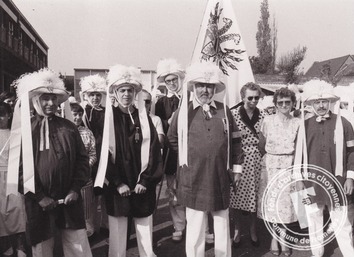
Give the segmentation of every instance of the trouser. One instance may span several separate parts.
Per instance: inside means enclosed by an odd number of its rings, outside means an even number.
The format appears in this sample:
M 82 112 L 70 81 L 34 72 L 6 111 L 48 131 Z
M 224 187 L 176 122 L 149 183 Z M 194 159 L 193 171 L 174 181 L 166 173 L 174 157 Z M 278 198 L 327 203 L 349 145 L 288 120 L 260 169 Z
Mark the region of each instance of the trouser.
M 60 229 L 61 236 L 64 255 L 66 257 L 92 257 L 90 246 L 88 241 L 85 229 L 73 230 L 75 229 Z M 54 257 L 53 249 L 54 251 L 54 237 L 47 240 L 32 246 L 32 253 L 33 257 Z
M 194 209 L 186 208 L 187 229 L 186 234 L 186 253 L 187 257 L 203 257 L 205 254 L 205 232 L 208 221 L 207 216 L 208 212 L 199 211 Z M 229 209 L 223 210 L 210 212 L 213 218 L 214 226 L 215 246 L 214 244 L 215 256 L 218 257 L 231 257 L 231 244 L 230 239 L 229 216 Z
M 109 231 L 109 257 L 126 257 L 127 236 L 126 238 L 128 223 L 128 217 L 116 217 L 108 215 Z M 137 239 L 139 254 L 140 257 L 156 257 L 153 251 L 152 245 L 152 227 L 153 229 L 152 220 L 152 214 L 151 216 L 140 218 L 134 218 L 135 227 Z
M 94 219 L 94 215 L 96 211 L 97 207 L 96 208 L 93 190 L 93 183 L 91 179 L 83 188 L 82 186 L 81 193 L 83 199 L 84 211 L 84 212 L 86 227 L 88 234 L 92 234 L 94 231 L 94 222 L 93 224 Z
M 337 241 L 339 247 L 344 257 L 354 257 L 354 250 L 352 238 L 352 226 L 349 220 L 347 215 L 344 216 L 344 212 L 343 208 L 348 208 L 344 206 L 334 211 L 330 211 L 331 224 L 331 228 L 333 228 Z M 326 234 L 324 234 L 323 227 L 323 212 L 324 206 L 321 206 L 317 211 L 312 213 L 308 213 L 309 233 L 311 249 L 314 256 L 319 257 L 324 255 L 324 238 L 326 238 Z M 338 229 L 341 223 L 343 223 L 343 227 Z
M 167 189 L 169 196 L 169 208 L 173 224 L 175 231 L 181 231 L 185 229 L 186 225 L 186 218 L 185 207 L 181 205 L 177 204 L 176 193 L 176 175 L 174 174 L 170 175 L 166 174 Z

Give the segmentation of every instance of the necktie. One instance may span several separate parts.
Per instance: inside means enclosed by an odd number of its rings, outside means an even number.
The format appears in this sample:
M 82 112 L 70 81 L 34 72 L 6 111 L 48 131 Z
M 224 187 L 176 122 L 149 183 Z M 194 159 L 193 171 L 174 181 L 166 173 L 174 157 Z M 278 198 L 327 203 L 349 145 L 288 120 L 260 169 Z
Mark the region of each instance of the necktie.
M 205 116 L 205 120 L 206 119 L 208 120 L 212 118 L 212 115 L 210 111 L 210 106 L 207 104 L 205 104 L 201 107 L 203 108 L 203 112 Z

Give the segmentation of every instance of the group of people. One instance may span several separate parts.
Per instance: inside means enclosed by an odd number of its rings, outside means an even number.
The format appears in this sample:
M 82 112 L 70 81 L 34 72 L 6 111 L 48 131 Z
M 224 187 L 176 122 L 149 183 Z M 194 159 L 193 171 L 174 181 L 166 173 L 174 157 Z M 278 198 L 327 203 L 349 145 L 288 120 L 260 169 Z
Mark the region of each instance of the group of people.
M 291 249 L 279 239 L 285 238 L 287 225 L 298 221 L 291 195 L 294 191 L 314 187 L 319 197 L 323 192 L 309 181 L 299 179 L 284 189 L 277 203 L 277 215 L 268 212 L 271 199 L 266 197 L 270 182 L 280 173 L 286 171 L 292 173 L 296 155 L 302 155 L 301 163 L 316 165 L 335 175 L 342 184 L 345 194 L 352 195 L 354 188 L 354 134 L 352 125 L 344 118 L 330 110 L 331 104 L 339 100 L 332 92 L 332 86 L 323 81 L 315 80 L 304 86 L 302 104 L 314 110 L 305 121 L 305 111 L 299 118 L 292 114 L 297 100 L 295 93 L 287 87 L 276 91 L 272 99 L 277 113 L 270 115 L 256 107 L 263 94 L 258 84 L 251 82 L 243 85 L 240 92 L 242 103 L 230 109 L 225 102 L 215 100 L 215 95 L 226 91 L 225 76 L 214 63 L 193 63 L 184 71 L 175 59 L 163 59 L 157 65 L 157 82 L 166 84 L 167 94 L 154 102 L 151 93 L 142 87 L 140 69 L 119 65 L 111 66 L 106 79 L 96 74 L 81 78 L 81 104 L 70 96 L 58 74 L 46 68 L 23 76 L 14 82 L 17 93 L 17 102 L 11 106 L 3 99 L 0 103 L 0 154 L 1 201 L 0 230 L 1 254 L 10 256 L 16 251 L 17 256 L 26 256 L 24 234 L 27 235 L 33 256 L 53 256 L 56 234 L 60 234 L 64 256 L 92 256 L 88 238 L 104 223 L 109 230 L 109 256 L 126 256 L 129 221 L 134 221 L 138 244 L 139 256 L 154 257 L 152 221 L 157 201 L 156 187 L 165 175 L 171 216 L 174 228 L 172 240 L 179 243 L 185 236 L 187 257 L 205 256 L 205 243 L 214 243 L 215 256 L 231 256 L 232 247 L 238 248 L 241 243 L 240 214 L 249 212 L 251 244 L 258 248 L 257 217 L 280 227 L 280 237 L 272 232 L 271 253 L 291 255 Z M 323 223 L 323 211 L 327 206 L 333 223 L 344 212 L 346 201 L 342 201 L 340 208 L 333 209 L 329 202 L 320 197 L 315 199 L 305 199 L 307 204 L 317 203 L 318 211 L 308 215 L 311 246 L 317 243 L 321 247 L 311 247 L 314 256 L 323 256 L 324 250 L 321 227 Z M 343 256 L 354 256 L 351 222 L 347 216 L 343 227 L 335 233 Z M 234 232 L 230 230 L 230 214 L 235 222 Z M 307 88 L 315 89 L 305 95 Z M 302 171 L 299 176 L 306 177 L 306 172 Z M 98 218 L 98 209 L 103 211 Z M 209 224 L 209 216 L 214 221 Z

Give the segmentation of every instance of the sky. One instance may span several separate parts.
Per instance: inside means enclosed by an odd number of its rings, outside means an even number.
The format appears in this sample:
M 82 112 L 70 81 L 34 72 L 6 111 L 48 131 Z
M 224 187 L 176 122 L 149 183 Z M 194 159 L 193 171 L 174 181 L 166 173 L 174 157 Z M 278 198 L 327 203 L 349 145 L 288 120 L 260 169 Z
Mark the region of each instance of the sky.
M 198 33 L 202 20 L 207 0 L 12 0 L 26 18 L 49 47 L 48 60 L 48 66 L 55 71 L 68 75 L 74 75 L 74 68 L 88 68 L 107 69 L 116 64 L 131 65 L 149 70 L 155 70 L 159 60 L 163 58 L 175 58 L 185 67 L 189 65 Z M 354 53 L 354 0 L 268 0 L 271 19 L 275 18 L 278 30 L 278 46 L 277 57 L 286 54 L 298 46 L 307 46 L 307 53 L 305 59 L 300 65 L 305 73 L 314 62 L 343 56 Z M 260 5 L 263 0 L 231 0 L 248 55 L 253 56 L 257 55 L 256 40 L 257 24 L 260 19 Z

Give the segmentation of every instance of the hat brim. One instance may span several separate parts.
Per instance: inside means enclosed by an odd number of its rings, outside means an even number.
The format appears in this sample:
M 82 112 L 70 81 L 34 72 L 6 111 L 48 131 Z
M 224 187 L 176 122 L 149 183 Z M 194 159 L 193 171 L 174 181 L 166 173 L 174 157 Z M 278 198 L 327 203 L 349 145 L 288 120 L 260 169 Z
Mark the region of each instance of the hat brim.
M 169 75 L 177 75 L 182 81 L 185 77 L 185 73 L 182 71 L 176 71 L 172 72 L 169 72 L 163 73 L 157 77 L 157 82 L 160 83 L 165 83 L 165 77 Z
M 193 91 L 194 89 L 194 85 L 198 83 L 202 83 L 213 84 L 215 85 L 215 93 L 219 93 L 225 90 L 225 86 L 224 83 L 223 83 L 218 80 L 207 80 L 209 81 L 203 80 L 192 80 L 187 83 L 187 87 L 188 91 Z
M 109 93 L 112 94 L 113 94 L 114 90 L 116 90 L 124 86 L 129 86 L 133 87 L 136 93 L 140 92 L 142 89 L 142 85 L 140 83 L 131 81 L 132 82 L 127 82 L 116 84 L 110 85 L 109 89 Z
M 304 102 L 306 103 L 304 104 L 312 104 L 317 100 L 321 100 L 321 99 L 325 100 L 329 100 L 331 104 L 332 103 L 333 103 L 339 100 L 340 98 L 332 94 L 331 94 L 325 93 L 327 94 L 322 94 L 320 97 L 319 95 L 315 96 L 308 97 Z
M 106 90 L 102 89 L 89 89 L 83 92 L 84 93 L 88 93 L 97 92 L 102 94 L 106 94 Z
M 52 88 L 48 87 L 39 87 L 41 88 L 37 88 L 29 92 L 29 97 L 31 98 L 35 95 L 50 94 L 54 94 L 57 96 L 58 104 L 60 104 L 64 102 L 69 98 L 70 94 L 69 92 L 63 89 Z

